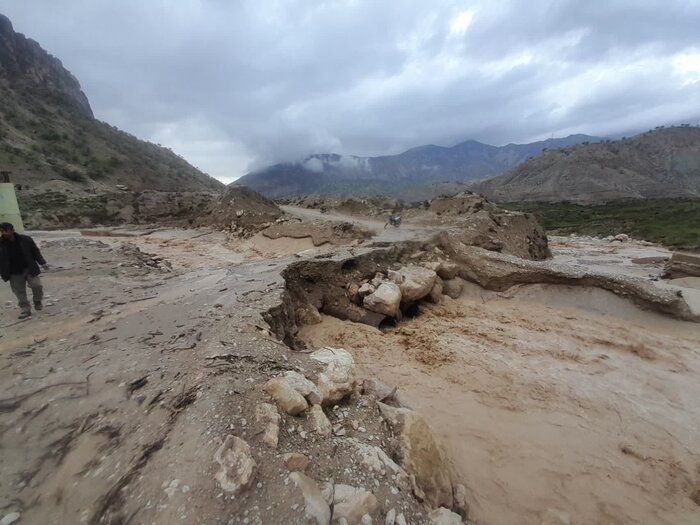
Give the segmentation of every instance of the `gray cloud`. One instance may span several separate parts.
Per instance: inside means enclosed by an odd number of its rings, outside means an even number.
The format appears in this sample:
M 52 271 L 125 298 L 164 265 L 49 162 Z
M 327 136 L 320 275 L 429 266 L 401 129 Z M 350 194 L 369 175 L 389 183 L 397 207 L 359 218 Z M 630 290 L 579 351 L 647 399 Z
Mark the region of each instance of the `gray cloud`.
M 451 0 L 383 2 L 372 0 L 283 0 L 228 2 L 221 0 L 181 0 L 177 2 L 40 0 L 0 0 L 0 11 L 12 18 L 16 29 L 39 41 L 79 78 L 97 116 L 139 136 L 167 145 L 202 169 L 229 181 L 253 167 L 321 152 L 367 155 L 395 153 L 412 146 L 428 143 L 450 144 L 472 138 L 500 145 L 577 132 L 611 134 L 699 118 L 700 109 L 700 3 L 693 0 L 611 0 L 603 2 L 572 0 Z

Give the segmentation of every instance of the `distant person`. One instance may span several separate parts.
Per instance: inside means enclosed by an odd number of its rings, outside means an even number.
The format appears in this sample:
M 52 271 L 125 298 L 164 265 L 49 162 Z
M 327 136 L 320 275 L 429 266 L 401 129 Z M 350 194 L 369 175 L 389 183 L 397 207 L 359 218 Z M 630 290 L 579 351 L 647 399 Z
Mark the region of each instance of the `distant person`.
M 28 285 L 32 290 L 34 306 L 37 311 L 42 310 L 43 288 L 39 277 L 40 271 L 39 265 L 47 270 L 48 266 L 34 240 L 30 236 L 17 233 L 11 223 L 0 223 L 0 275 L 5 282 L 9 281 L 13 292 L 16 296 L 21 310 L 19 319 L 26 319 L 32 315 L 30 304 L 28 300 L 26 286 Z

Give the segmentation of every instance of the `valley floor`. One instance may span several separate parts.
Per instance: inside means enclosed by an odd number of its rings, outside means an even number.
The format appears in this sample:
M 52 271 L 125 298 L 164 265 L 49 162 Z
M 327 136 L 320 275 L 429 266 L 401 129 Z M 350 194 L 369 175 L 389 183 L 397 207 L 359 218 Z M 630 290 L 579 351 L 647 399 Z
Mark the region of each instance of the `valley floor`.
M 277 454 L 260 448 L 253 407 L 266 399 L 259 385 L 282 369 L 307 367 L 305 354 L 289 350 L 270 333 L 261 313 L 278 303 L 283 281 L 280 273 L 293 259 L 333 252 L 331 245 L 316 247 L 307 239 L 233 239 L 207 231 L 159 230 L 151 232 L 124 231 L 110 233 L 40 232 L 35 235 L 53 269 L 44 275 L 47 308 L 28 321 L 19 322 L 9 287 L 0 288 L 0 457 L 0 516 L 21 511 L 21 523 L 303 523 L 277 466 L 281 452 L 304 451 L 311 459 L 313 477 L 359 485 L 370 479 L 343 456 L 342 443 L 309 442 L 300 434 L 304 424 L 285 418 Z M 400 400 L 423 415 L 443 440 L 456 475 L 469 488 L 470 521 L 485 525 L 540 524 L 549 508 L 569 515 L 572 523 L 700 524 L 700 326 L 640 310 L 624 299 L 599 289 L 535 283 L 495 294 L 468 283 L 461 297 L 421 307 L 421 315 L 385 331 L 328 317 L 300 332 L 310 347 L 340 346 L 352 351 L 365 377 L 375 376 L 397 387 Z M 555 237 L 554 261 L 651 278 L 659 274 L 661 266 L 633 264 L 632 257 L 667 253 L 658 247 Z M 223 497 L 214 479 L 213 453 L 228 432 L 249 440 L 260 469 L 256 486 L 238 499 Z M 382 517 L 392 505 L 403 510 L 412 525 L 427 523 L 424 509 L 388 492 L 380 499 Z M 384 232 L 382 225 L 373 221 L 364 225 L 395 241 L 420 234 L 421 228 Z M 382 434 L 370 412 L 355 415 L 370 433 Z M 700 284 L 684 280 L 684 291 L 692 295 Z

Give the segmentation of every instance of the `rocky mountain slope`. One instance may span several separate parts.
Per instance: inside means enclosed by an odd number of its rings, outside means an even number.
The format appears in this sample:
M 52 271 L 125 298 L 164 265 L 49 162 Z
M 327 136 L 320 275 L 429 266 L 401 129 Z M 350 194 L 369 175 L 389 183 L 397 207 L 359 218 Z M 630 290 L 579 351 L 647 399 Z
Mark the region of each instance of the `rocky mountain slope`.
M 572 146 L 558 150 L 547 151 L 500 176 L 471 186 L 473 190 L 497 201 L 602 201 L 627 198 L 655 198 L 700 197 L 700 128 L 681 126 L 668 128 L 659 128 L 623 140 Z
M 94 119 L 90 105 L 76 78 L 64 68 L 60 60 L 50 55 L 36 42 L 15 31 L 9 19 L 0 14 L 0 141 L 0 170 L 12 172 L 13 181 L 25 187 L 34 188 L 54 179 L 65 181 L 75 190 L 112 191 L 117 183 L 133 190 L 184 191 L 219 191 L 223 187 L 221 183 L 199 171 L 168 149 L 142 141 L 105 123 Z
M 398 155 L 371 157 L 343 156 L 335 154 L 321 154 L 311 155 L 302 162 L 278 164 L 246 175 L 238 181 L 271 198 L 281 198 L 315 194 L 352 196 L 385 195 L 410 200 L 421 200 L 445 193 L 446 188 L 458 191 L 460 183 L 482 179 L 500 174 L 546 149 L 559 148 L 600 139 L 583 135 L 572 135 L 565 138 L 542 141 L 529 144 L 514 144 L 498 147 L 471 140 L 449 147 L 430 145 L 416 147 Z

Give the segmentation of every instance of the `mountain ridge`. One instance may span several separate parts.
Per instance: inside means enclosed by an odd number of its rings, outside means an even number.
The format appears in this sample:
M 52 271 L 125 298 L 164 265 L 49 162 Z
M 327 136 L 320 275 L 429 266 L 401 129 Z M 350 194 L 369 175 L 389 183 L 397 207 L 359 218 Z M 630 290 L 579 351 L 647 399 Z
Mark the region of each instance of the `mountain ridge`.
M 498 177 L 474 184 L 471 189 L 497 201 L 566 201 L 589 202 L 621 199 L 689 197 L 700 198 L 700 128 L 683 125 L 671 127 L 660 127 L 622 140 L 591 144 L 582 144 L 544 153 L 527 161 Z
M 24 188 L 65 187 L 78 192 L 96 192 L 117 191 L 114 186 L 125 186 L 134 191 L 221 191 L 225 185 L 200 171 L 166 148 L 146 142 L 94 118 L 87 96 L 83 92 L 77 79 L 64 67 L 59 59 L 49 54 L 35 41 L 15 31 L 10 20 L 0 13 L 0 99 L 4 101 L 0 109 L 0 170 L 11 172 L 13 180 Z
M 601 139 L 586 135 L 579 134 L 561 138 L 554 138 L 527 144 L 508 144 L 504 146 L 494 146 L 470 139 L 448 147 L 431 144 L 413 147 L 399 154 L 372 157 L 348 156 L 330 153 L 313 154 L 298 162 L 281 163 L 246 174 L 235 183 L 248 186 L 270 198 L 285 198 L 312 194 L 327 195 L 358 196 L 373 194 L 417 200 L 434 196 L 430 186 L 445 183 L 463 183 L 497 175 L 547 148 L 557 148 Z

